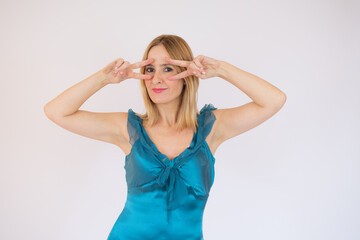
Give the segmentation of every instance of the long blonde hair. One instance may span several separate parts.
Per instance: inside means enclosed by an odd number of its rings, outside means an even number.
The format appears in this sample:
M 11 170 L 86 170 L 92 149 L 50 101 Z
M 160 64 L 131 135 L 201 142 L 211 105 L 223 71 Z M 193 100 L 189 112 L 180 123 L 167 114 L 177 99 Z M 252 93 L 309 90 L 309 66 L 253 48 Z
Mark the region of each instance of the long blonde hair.
M 195 133 L 198 124 L 197 121 L 197 115 L 198 111 L 197 106 L 197 95 L 199 84 L 199 78 L 193 75 L 184 78 L 184 87 L 181 96 L 181 103 L 176 118 L 177 119 L 176 128 L 179 132 L 183 129 L 191 127 Z M 147 47 L 143 56 L 143 61 L 148 59 L 148 55 L 152 47 L 160 45 L 163 45 L 172 59 L 189 61 L 193 61 L 193 55 L 191 49 L 184 39 L 178 36 L 174 35 L 163 34 L 153 39 Z M 146 111 L 144 115 L 138 114 L 140 118 L 147 121 L 147 125 L 152 126 L 160 119 L 160 115 L 155 103 L 153 103 L 148 94 L 144 79 L 141 79 L 140 82 L 142 94 Z M 178 74 L 179 73 L 186 70 L 186 68 L 175 65 L 174 66 Z M 140 68 L 140 73 L 145 74 L 145 66 Z

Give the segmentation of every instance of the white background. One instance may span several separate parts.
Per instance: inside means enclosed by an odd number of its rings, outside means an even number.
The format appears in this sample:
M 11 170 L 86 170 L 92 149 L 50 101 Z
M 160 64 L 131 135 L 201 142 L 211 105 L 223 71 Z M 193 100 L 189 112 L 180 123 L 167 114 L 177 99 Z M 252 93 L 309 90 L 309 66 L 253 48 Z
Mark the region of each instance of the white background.
M 215 179 L 204 213 L 203 231 L 205 240 L 230 239 L 265 240 L 353 240 L 360 239 L 360 94 L 359 1 L 333 1 L 223 1 L 84 1 L 8 1 L 0 1 L 1 146 L 0 157 L 0 239 L 9 240 L 29 239 L 44 240 L 91 240 L 106 239 L 125 203 L 126 189 L 124 166 L 124 153 L 114 145 L 76 135 L 63 129 L 47 119 L 43 111 L 44 105 L 67 88 L 86 78 L 121 56 L 132 63 L 141 60 L 146 47 L 152 39 L 162 34 L 177 34 L 187 41 L 196 56 L 200 54 L 228 62 L 273 84 L 287 95 L 287 101 L 279 112 L 260 126 L 226 141 L 216 150 Z M 106 86 L 86 101 L 80 109 L 101 112 L 133 110 L 144 113 L 139 80 L 129 79 L 119 84 Z M 208 102 L 219 108 L 231 108 L 252 101 L 242 91 L 220 77 L 200 81 L 198 109 Z

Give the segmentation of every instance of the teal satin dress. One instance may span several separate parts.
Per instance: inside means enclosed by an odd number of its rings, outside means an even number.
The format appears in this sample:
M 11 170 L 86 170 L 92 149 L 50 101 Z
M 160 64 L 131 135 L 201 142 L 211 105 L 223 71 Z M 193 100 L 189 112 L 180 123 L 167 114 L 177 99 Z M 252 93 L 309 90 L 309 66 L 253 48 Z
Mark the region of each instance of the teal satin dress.
M 108 236 L 108 240 L 199 240 L 204 239 L 202 229 L 203 213 L 214 179 L 214 166 L 215 160 L 205 140 L 211 130 L 216 117 L 212 112 L 216 108 L 211 104 L 205 104 L 197 115 L 198 127 L 188 148 L 172 160 L 160 152 L 150 138 L 143 126 L 142 120 L 132 109 L 128 109 L 128 119 L 127 126 L 130 139 L 129 141 L 132 146 L 131 152 L 126 156 L 124 168 L 126 173 L 127 190 L 127 200 L 121 213 Z

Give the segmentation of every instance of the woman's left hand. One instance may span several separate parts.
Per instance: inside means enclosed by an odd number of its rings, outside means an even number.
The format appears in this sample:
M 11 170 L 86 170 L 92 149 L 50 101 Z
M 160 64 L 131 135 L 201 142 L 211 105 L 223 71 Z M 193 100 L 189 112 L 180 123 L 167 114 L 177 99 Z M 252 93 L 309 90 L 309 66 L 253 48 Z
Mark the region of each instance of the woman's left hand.
M 170 77 L 167 79 L 172 80 L 181 79 L 191 75 L 194 75 L 202 79 L 205 79 L 218 76 L 217 75 L 217 73 L 220 66 L 220 61 L 212 58 L 201 55 L 199 55 L 191 61 L 176 60 L 172 59 L 166 57 L 165 60 L 169 63 L 173 65 L 177 65 L 188 69 L 176 75 Z

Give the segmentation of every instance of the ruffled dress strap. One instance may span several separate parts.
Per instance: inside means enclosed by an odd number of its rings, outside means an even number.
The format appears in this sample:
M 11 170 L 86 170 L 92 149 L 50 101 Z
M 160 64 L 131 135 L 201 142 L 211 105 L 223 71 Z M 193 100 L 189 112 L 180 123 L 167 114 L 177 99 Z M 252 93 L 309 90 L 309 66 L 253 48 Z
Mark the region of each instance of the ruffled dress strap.
M 140 117 L 136 115 L 136 113 L 130 108 L 128 111 L 128 117 L 127 128 L 129 136 L 129 143 L 132 145 L 136 142 L 139 137 L 139 133 L 141 132 L 140 123 Z
M 210 103 L 211 104 L 205 104 L 200 111 L 199 115 L 198 116 L 198 122 L 199 126 L 198 127 L 198 144 L 201 144 L 206 138 L 211 131 L 213 125 L 216 119 L 216 118 L 212 111 L 213 110 L 217 109 L 214 105 Z

